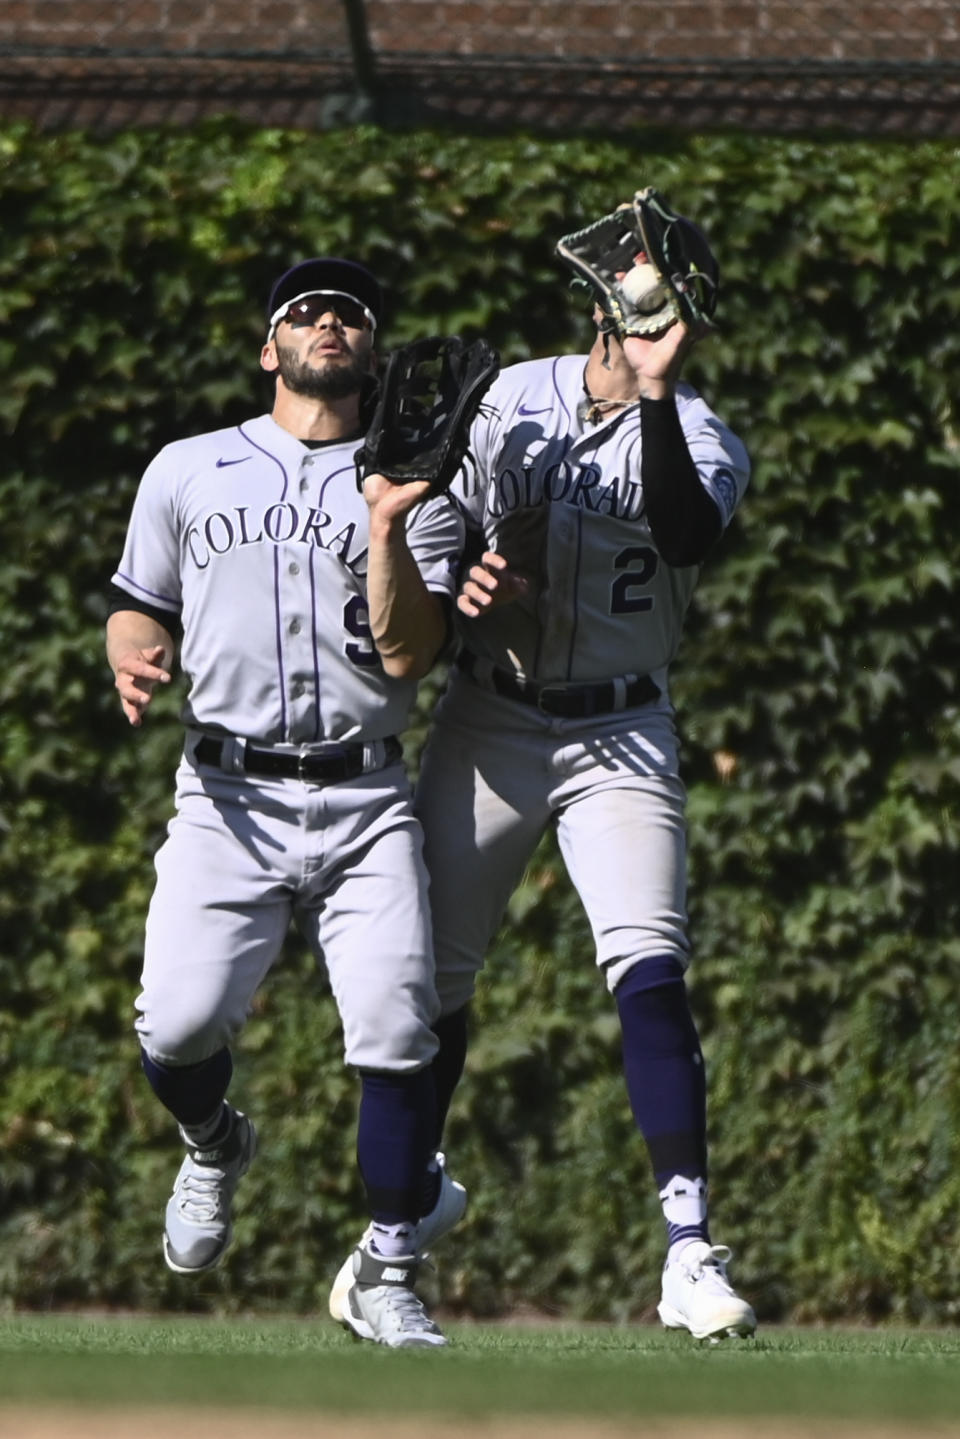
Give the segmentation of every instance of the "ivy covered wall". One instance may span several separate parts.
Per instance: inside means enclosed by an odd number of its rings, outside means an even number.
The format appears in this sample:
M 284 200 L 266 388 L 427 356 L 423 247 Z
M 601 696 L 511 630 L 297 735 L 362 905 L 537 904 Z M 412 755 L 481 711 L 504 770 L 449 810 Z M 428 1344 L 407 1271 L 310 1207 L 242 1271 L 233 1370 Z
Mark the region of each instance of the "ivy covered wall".
M 764 1317 L 953 1320 L 960 1292 L 958 672 L 960 249 L 956 147 L 642 134 L 616 143 L 349 130 L 313 136 L 222 123 L 187 132 L 125 132 L 107 140 L 0 130 L 0 434 L 0 1242 L 0 1303 L 32 1306 L 101 1303 L 170 1308 L 322 1310 L 327 1284 L 356 1233 L 363 1208 L 353 1162 L 356 1080 L 342 1065 L 337 1018 L 322 978 L 293 936 L 238 1049 L 235 1099 L 257 1117 L 263 1149 L 239 1200 L 235 1244 L 222 1269 L 192 1285 L 165 1272 L 159 1242 L 163 1206 L 179 1160 L 172 1128 L 139 1075 L 131 1024 L 152 858 L 168 817 L 178 748 L 177 693 L 164 693 L 139 734 L 122 721 L 102 651 L 105 597 L 139 474 L 159 445 L 268 407 L 257 363 L 269 281 L 294 259 L 321 252 L 358 256 L 382 276 L 388 290 L 387 344 L 436 330 L 488 335 L 509 360 L 589 346 L 588 311 L 551 254 L 555 238 L 651 182 L 707 227 L 722 261 L 720 332 L 695 353 L 689 375 L 749 445 L 755 475 L 738 519 L 703 571 L 675 678 L 690 801 L 694 1000 L 710 1075 L 715 1236 L 735 1248 L 737 1281 Z M 484 976 L 468 1070 L 448 1129 L 450 1167 L 472 1190 L 470 1218 L 438 1255 L 437 1297 L 477 1315 L 516 1308 L 604 1318 L 652 1314 L 663 1245 L 658 1205 L 622 1090 L 615 1016 L 594 972 L 588 928 L 548 841 L 517 892 Z M 425 683 L 406 747 L 414 769 L 438 676 Z

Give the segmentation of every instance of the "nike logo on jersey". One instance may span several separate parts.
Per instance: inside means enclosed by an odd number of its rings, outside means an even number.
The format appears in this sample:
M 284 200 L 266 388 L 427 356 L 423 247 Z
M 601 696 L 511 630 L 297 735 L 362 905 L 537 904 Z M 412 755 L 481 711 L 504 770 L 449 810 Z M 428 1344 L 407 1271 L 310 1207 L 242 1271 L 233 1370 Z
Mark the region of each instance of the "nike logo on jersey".
M 216 467 L 219 468 L 243 463 L 249 460 L 250 456 L 246 456 L 235 459 L 219 458 L 216 462 Z
M 548 406 L 535 408 L 529 408 L 522 403 L 518 408 L 518 413 L 523 416 L 533 416 L 545 414 L 551 412 L 552 406 Z

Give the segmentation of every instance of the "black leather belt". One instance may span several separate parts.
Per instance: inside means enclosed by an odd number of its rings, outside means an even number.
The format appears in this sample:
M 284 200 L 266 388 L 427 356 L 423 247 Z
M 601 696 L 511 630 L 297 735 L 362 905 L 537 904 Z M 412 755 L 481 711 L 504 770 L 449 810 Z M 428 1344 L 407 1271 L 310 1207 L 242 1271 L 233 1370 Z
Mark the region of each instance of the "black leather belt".
M 305 752 L 295 753 L 259 748 L 249 744 L 244 745 L 238 771 L 261 776 L 295 778 L 308 782 L 331 783 L 355 778 L 371 769 L 383 767 L 399 760 L 402 755 L 402 746 L 397 738 L 391 736 L 382 742 L 384 752 L 382 765 L 370 765 L 365 761 L 371 747 L 358 743 L 343 744 L 324 752 Z M 193 752 L 195 760 L 201 763 L 220 767 L 225 743 L 234 743 L 203 736 L 197 743 Z
M 498 667 L 489 665 L 465 649 L 458 655 L 456 663 L 480 685 L 501 695 L 530 705 L 549 715 L 564 718 L 586 718 L 653 702 L 660 697 L 660 689 L 647 674 L 620 681 L 609 680 L 592 684 L 545 684 L 518 676 Z

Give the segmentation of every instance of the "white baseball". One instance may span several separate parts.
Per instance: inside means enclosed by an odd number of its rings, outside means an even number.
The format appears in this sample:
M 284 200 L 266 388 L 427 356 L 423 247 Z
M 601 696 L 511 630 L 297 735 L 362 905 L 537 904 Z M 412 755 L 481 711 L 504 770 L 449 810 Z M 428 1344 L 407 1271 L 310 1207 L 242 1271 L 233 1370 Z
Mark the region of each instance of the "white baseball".
M 660 280 L 656 270 L 649 263 L 642 263 L 635 266 L 625 274 L 620 283 L 620 288 L 629 301 L 635 304 L 644 296 L 660 284 Z

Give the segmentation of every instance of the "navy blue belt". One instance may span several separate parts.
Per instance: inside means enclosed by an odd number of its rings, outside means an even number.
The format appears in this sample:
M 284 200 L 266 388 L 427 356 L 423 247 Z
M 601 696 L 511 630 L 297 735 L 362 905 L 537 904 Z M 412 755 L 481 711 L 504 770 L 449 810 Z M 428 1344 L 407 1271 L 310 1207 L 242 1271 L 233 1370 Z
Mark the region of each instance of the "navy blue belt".
M 464 649 L 457 657 L 457 666 L 473 678 L 481 687 L 489 689 L 502 696 L 531 705 L 547 715 L 563 718 L 586 718 L 651 703 L 660 697 L 661 690 L 648 675 L 584 684 L 542 683 L 510 672 L 481 659 Z
M 383 761 L 372 766 L 369 761 L 371 746 L 358 743 L 343 744 L 321 752 L 303 751 L 299 753 L 261 748 L 245 743 L 237 769 L 241 772 L 267 777 L 296 778 L 306 782 L 332 783 L 357 777 L 373 768 L 381 768 L 396 762 L 402 757 L 402 745 L 396 737 L 392 736 L 383 741 Z M 196 744 L 193 753 L 197 762 L 222 768 L 224 745 L 234 743 L 204 736 Z

